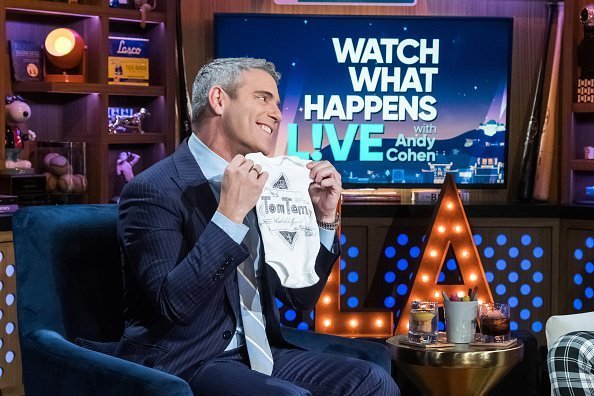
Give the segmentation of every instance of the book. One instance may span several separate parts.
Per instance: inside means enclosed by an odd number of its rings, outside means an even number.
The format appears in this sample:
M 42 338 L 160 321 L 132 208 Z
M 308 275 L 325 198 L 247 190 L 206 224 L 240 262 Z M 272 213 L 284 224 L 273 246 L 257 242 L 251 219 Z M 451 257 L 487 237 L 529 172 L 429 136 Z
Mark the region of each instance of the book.
M 41 53 L 39 44 L 32 41 L 16 40 L 10 40 L 9 44 L 13 81 L 41 81 Z
M 125 37 L 109 36 L 108 73 L 108 84 L 117 85 L 149 86 L 149 70 L 148 47 L 149 39 L 133 37 Z

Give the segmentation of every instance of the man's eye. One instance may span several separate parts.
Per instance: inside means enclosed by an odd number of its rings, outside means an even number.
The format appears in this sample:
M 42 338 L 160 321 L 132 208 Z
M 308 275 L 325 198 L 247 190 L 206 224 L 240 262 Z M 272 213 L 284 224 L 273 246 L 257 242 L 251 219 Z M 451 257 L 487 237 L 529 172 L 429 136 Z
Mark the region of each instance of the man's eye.
M 265 102 L 267 101 L 267 97 L 262 95 L 263 96 L 257 96 L 258 99 L 263 101 Z

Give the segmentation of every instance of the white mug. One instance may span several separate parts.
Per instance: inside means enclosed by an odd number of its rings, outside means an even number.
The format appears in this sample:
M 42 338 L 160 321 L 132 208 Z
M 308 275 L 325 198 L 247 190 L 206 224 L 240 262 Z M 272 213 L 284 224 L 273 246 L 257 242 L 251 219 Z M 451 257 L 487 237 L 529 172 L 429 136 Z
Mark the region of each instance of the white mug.
M 444 301 L 444 305 L 446 328 L 446 333 L 447 341 L 451 343 L 469 343 L 474 341 L 474 337 L 476 330 L 476 324 L 478 308 L 478 301 L 470 301 L 466 302 L 456 301 Z

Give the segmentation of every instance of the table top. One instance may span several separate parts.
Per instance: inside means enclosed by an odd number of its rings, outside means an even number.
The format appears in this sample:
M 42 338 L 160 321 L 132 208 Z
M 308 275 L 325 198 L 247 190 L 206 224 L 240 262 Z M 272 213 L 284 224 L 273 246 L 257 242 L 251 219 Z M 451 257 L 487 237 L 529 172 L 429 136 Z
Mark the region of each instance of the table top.
M 398 364 L 409 364 L 423 366 L 461 368 L 481 368 L 514 365 L 523 358 L 523 343 L 518 340 L 514 344 L 506 346 L 498 346 L 497 344 L 481 345 L 457 344 L 447 344 L 443 346 L 434 346 L 429 348 L 400 343 L 400 339 L 406 339 L 407 335 L 398 335 L 387 339 L 387 344 L 390 348 L 393 360 Z

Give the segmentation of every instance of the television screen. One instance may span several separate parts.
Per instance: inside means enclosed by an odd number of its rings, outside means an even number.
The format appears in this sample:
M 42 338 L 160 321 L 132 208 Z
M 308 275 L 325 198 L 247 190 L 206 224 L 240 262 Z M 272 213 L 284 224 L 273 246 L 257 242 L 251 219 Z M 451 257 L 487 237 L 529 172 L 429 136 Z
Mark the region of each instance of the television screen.
M 282 74 L 279 86 L 283 117 L 275 154 L 296 155 L 305 159 L 329 159 L 342 175 L 344 186 L 348 188 L 382 187 L 428 187 L 441 184 L 447 173 L 452 173 L 457 183 L 473 187 L 504 187 L 506 182 L 508 108 L 513 19 L 509 18 L 445 17 L 405 17 L 244 14 L 216 14 L 215 19 L 215 57 L 256 57 L 271 60 Z

